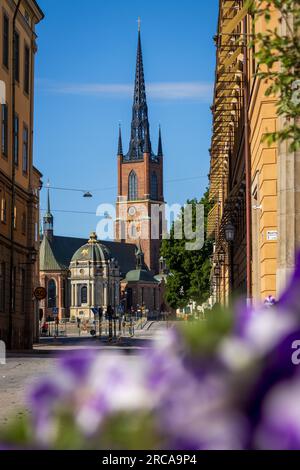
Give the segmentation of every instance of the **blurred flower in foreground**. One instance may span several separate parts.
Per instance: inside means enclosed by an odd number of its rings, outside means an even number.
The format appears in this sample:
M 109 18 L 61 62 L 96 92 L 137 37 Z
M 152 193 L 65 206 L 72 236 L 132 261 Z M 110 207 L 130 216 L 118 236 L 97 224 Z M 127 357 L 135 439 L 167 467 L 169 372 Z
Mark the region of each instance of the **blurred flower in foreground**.
M 150 349 L 135 356 L 101 353 L 94 351 L 79 351 L 61 358 L 54 373 L 40 380 L 29 392 L 28 398 L 31 414 L 22 422 L 16 422 L 2 434 L 2 448 L 96 449 L 164 449 L 185 450 L 208 449 L 300 449 L 300 368 L 292 360 L 294 342 L 300 339 L 300 310 L 298 299 L 300 280 L 300 257 L 289 287 L 277 303 L 253 309 L 238 303 L 232 311 L 221 310 L 212 312 L 206 321 L 190 322 L 168 331 L 160 340 L 154 341 Z

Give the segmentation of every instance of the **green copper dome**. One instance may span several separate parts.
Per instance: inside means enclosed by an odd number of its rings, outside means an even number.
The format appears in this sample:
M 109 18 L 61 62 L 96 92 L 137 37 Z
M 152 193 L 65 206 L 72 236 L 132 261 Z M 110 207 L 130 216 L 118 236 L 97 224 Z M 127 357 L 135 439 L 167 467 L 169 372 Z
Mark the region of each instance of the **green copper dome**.
M 129 271 L 126 276 L 126 281 L 129 282 L 145 282 L 157 284 L 158 282 L 153 276 L 150 272 L 145 269 L 137 269 L 135 270 Z
M 109 250 L 97 240 L 97 236 L 95 232 L 92 232 L 89 240 L 86 244 L 82 246 L 76 251 L 71 260 L 71 263 L 76 262 L 88 262 L 92 261 L 97 262 L 108 261 L 111 257 Z

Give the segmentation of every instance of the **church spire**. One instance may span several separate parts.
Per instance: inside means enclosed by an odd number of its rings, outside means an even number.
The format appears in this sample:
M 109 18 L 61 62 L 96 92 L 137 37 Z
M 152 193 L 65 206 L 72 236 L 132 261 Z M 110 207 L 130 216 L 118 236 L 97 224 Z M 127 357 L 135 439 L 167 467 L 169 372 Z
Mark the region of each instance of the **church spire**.
M 48 180 L 47 187 L 47 211 L 44 217 L 43 218 L 43 230 L 44 236 L 45 236 L 49 239 L 53 239 L 53 216 L 51 212 L 50 201 L 50 184 Z
M 47 197 L 47 214 L 51 215 L 50 202 L 50 194 L 49 183 L 48 181 Z
M 140 21 L 139 19 L 137 54 L 136 64 L 135 83 L 133 105 L 132 112 L 131 135 L 129 151 L 126 158 L 130 160 L 142 159 L 145 152 L 151 154 L 151 146 L 149 129 L 148 112 L 146 97 L 143 63 L 140 28 Z
M 118 155 L 123 156 L 123 150 L 122 141 L 121 128 L 121 124 L 119 124 L 119 129 L 118 146 Z
M 163 155 L 162 142 L 161 131 L 161 127 L 159 124 L 159 134 L 158 147 L 158 151 L 157 155 L 158 157 L 162 157 Z

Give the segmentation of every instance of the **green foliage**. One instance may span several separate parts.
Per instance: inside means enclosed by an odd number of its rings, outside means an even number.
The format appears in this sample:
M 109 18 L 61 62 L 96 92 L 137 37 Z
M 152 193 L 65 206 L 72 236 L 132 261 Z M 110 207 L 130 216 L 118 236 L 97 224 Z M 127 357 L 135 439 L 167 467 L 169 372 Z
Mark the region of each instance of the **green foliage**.
M 258 0 L 252 4 L 252 11 L 256 20 L 263 16 L 268 24 L 271 19 L 271 15 L 270 11 L 275 8 L 279 14 L 279 25 L 283 23 L 286 25 L 286 34 L 281 34 L 278 28 L 267 29 L 265 32 L 256 34 L 251 45 L 255 44 L 257 52 L 256 56 L 259 66 L 258 76 L 268 84 L 266 96 L 275 95 L 279 96 L 277 107 L 278 116 L 283 116 L 285 120 L 284 128 L 272 133 L 267 133 L 264 138 L 269 145 L 277 141 L 282 142 L 288 140 L 291 152 L 300 149 L 300 129 L 299 125 L 300 107 L 300 42 L 299 38 L 300 32 L 300 0 Z
M 227 310 L 220 306 L 216 305 L 214 309 L 209 310 L 205 321 L 183 322 L 182 321 L 178 327 L 182 334 L 186 344 L 188 345 L 189 353 L 194 357 L 199 357 L 206 358 L 213 355 L 216 349 L 221 342 L 230 332 L 233 326 L 233 315 L 231 311 Z
M 14 442 L 14 446 L 17 447 L 19 446 L 22 447 L 29 445 L 33 438 L 33 429 L 29 418 L 24 409 L 18 413 L 19 416 L 13 420 L 6 426 L 1 429 L 0 436 L 0 440 L 3 442 Z
M 161 251 L 161 255 L 165 258 L 171 274 L 168 278 L 166 292 L 166 302 L 173 308 L 184 307 L 189 300 L 193 300 L 200 304 L 206 301 L 209 296 L 210 290 L 210 270 L 211 268 L 210 257 L 212 253 L 212 241 L 206 238 L 207 216 L 211 206 L 209 199 L 207 190 L 204 196 L 199 202 L 204 205 L 204 219 L 205 239 L 203 247 L 199 250 L 190 251 L 186 250 L 186 238 L 179 239 L 175 239 L 174 234 L 174 223 L 172 227 L 169 240 L 163 240 Z M 193 205 L 193 229 L 195 229 L 196 212 L 195 208 L 198 201 L 194 199 L 186 202 Z M 182 211 L 180 219 L 183 219 L 183 207 Z
M 116 449 L 137 450 L 150 449 L 150 450 L 159 448 L 159 444 L 163 442 L 163 438 L 156 427 L 152 416 L 148 413 L 141 410 L 134 413 L 120 413 L 108 420 L 104 426 L 104 431 L 101 437 L 101 448 L 106 449 Z M 114 443 L 114 447 L 112 447 L 112 443 Z

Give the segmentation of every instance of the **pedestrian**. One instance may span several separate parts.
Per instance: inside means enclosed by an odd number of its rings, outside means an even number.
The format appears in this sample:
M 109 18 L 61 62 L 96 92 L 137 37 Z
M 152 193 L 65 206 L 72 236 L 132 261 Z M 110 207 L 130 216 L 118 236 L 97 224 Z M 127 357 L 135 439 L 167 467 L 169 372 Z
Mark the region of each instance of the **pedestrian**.
M 42 327 L 41 331 L 43 336 L 46 336 L 48 332 L 48 323 L 45 321 L 42 326 Z
M 77 320 L 77 324 L 79 337 L 81 334 L 81 320 L 78 316 Z

